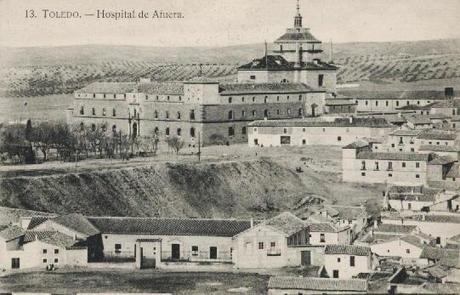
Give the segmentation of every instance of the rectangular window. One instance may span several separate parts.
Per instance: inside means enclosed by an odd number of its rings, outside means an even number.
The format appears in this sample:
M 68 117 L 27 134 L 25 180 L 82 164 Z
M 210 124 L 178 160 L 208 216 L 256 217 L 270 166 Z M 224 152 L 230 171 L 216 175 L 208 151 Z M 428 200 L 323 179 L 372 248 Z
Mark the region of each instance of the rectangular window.
M 263 242 L 259 242 L 258 245 L 258 249 L 262 250 L 263 248 L 264 250 L 264 243 Z
M 254 75 L 250 75 L 250 79 L 253 80 L 257 79 L 256 78 L 256 76 Z
M 43 259 L 43 263 L 47 263 L 47 259 L 45 259 L 47 258 Z
M 420 163 L 418 162 L 416 162 L 416 168 L 420 168 Z
M 192 246 L 192 256 L 198 256 L 198 246 Z
M 326 234 L 322 233 L 320 235 L 320 241 L 321 243 L 325 243 L 325 235 Z
M 406 163 L 404 162 L 402 162 L 402 167 L 405 168 L 406 167 Z
M 319 74 L 321 75 L 318 75 L 318 86 L 321 87 L 323 86 L 324 79 L 324 75 L 323 74 Z
M 355 256 L 350 256 L 350 266 L 353 267 L 355 266 Z
M 120 244 L 115 244 L 115 253 L 121 253 L 122 245 Z
M 271 242 L 270 245 L 271 248 L 275 248 L 276 246 L 276 242 Z
M 47 249 L 43 249 L 42 252 L 43 254 L 47 254 Z
M 54 249 L 54 254 L 59 254 L 59 249 Z
M 417 174 L 416 173 L 415 178 L 419 179 L 417 178 L 420 178 L 420 176 L 421 175 Z
M 58 263 L 59 261 L 58 257 L 57 259 L 56 257 L 54 260 L 54 263 Z

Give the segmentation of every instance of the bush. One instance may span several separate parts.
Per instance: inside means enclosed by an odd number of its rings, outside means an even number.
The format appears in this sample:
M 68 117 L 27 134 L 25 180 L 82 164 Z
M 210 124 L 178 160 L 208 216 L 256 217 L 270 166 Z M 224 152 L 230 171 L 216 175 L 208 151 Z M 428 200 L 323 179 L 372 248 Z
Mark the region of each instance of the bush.
M 212 134 L 209 138 L 210 144 L 213 145 L 223 145 L 227 144 L 228 141 L 223 135 L 219 134 Z

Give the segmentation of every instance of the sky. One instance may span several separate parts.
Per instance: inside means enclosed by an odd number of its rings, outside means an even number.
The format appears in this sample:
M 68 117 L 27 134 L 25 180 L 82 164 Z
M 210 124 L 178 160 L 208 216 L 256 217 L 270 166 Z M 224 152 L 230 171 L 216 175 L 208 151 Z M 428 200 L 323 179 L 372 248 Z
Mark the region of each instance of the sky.
M 296 0 L 100 0 L 0 0 L 0 46 L 22 47 L 29 46 L 55 46 L 89 44 L 129 45 L 142 46 L 225 46 L 266 42 L 272 41 L 284 33 L 285 29 L 293 25 Z M 308 27 L 317 38 L 326 42 L 331 40 L 335 43 L 378 41 L 404 41 L 455 38 L 460 38 L 460 0 L 300 0 L 304 26 Z M 116 12 L 122 10 L 134 10 L 138 13 L 143 10 L 150 13 L 154 11 L 169 11 L 182 13 L 184 17 L 179 19 L 104 19 L 83 15 L 103 10 Z M 44 18 L 43 8 L 52 11 L 76 11 L 83 17 L 79 18 Z M 38 18 L 25 18 L 26 10 L 34 10 Z

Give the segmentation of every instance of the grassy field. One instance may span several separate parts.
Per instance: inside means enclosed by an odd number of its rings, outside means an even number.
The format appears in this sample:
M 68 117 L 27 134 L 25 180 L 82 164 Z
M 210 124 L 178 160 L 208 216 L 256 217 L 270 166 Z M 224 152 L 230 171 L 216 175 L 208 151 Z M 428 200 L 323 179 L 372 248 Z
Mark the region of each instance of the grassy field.
M 185 294 L 266 294 L 267 288 L 268 276 L 253 274 L 221 273 L 174 273 L 156 272 L 148 270 L 144 271 L 89 271 L 76 271 L 38 272 L 21 273 L 0 277 L 0 292 L 43 292 L 63 294 L 74 294 L 78 292 L 137 292 Z

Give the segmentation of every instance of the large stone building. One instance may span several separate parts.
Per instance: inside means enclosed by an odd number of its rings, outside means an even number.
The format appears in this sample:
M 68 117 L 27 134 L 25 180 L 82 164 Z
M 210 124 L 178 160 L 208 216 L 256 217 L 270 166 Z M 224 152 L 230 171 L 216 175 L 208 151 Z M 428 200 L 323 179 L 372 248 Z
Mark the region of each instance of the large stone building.
M 163 139 L 169 136 L 179 136 L 189 145 L 194 146 L 198 141 L 199 136 L 202 144 L 247 142 L 247 124 L 255 120 L 270 119 L 288 119 L 318 116 L 326 110 L 326 98 L 335 92 L 336 74 L 337 67 L 320 61 L 321 43 L 309 33 L 309 29 L 302 27 L 302 18 L 299 11 L 295 18 L 295 26 L 275 42 L 279 48 L 260 60 L 241 66 L 238 70 L 238 83 L 222 83 L 203 77 L 197 77 L 189 81 L 181 82 L 151 82 L 148 78 L 139 82 L 95 82 L 75 92 L 73 106 L 68 109 L 68 118 L 69 122 L 86 126 L 93 129 L 103 126 L 109 131 L 121 132 L 130 136 L 150 136 L 156 133 Z

